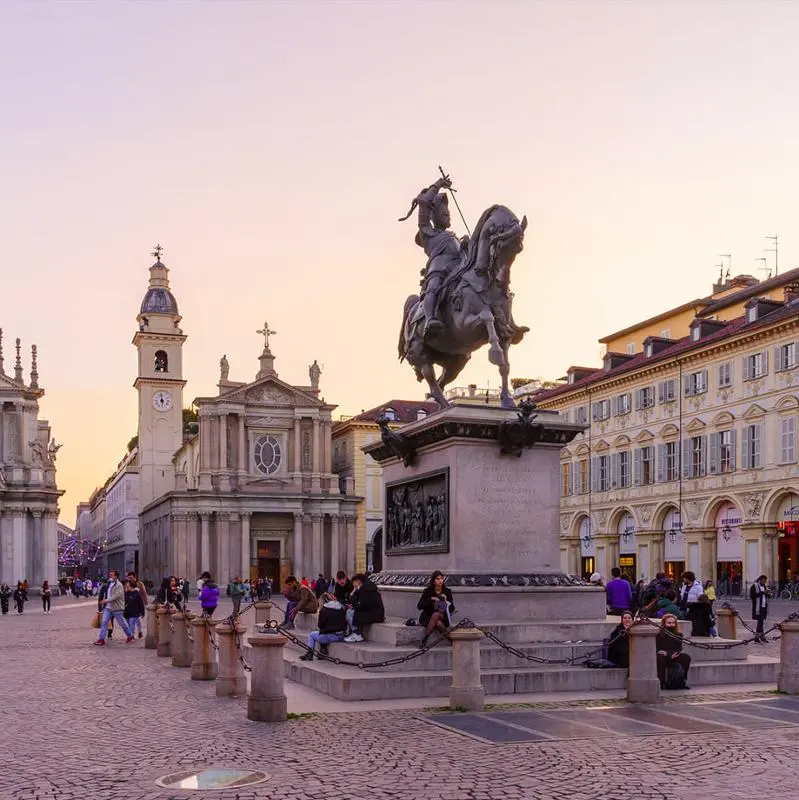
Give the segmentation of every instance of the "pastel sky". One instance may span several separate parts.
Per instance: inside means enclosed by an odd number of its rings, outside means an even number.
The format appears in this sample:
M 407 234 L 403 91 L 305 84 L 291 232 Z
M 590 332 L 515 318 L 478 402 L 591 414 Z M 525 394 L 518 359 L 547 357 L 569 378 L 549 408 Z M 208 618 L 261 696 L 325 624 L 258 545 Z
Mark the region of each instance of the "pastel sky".
M 281 378 L 301 384 L 314 357 L 323 365 L 322 393 L 346 414 L 395 398 L 424 396 L 407 365 L 397 363 L 396 342 L 404 298 L 417 288 L 424 255 L 413 243 L 413 222 L 397 223 L 419 189 L 435 180 L 439 163 L 451 173 L 470 226 L 490 203 L 501 202 L 529 218 L 526 248 L 514 266 L 515 318 L 532 331 L 512 353 L 512 376 L 559 377 L 570 363 L 597 364 L 599 337 L 668 307 L 708 293 L 722 252 L 733 255 L 733 272 L 757 273 L 767 234 L 781 234 L 780 268 L 797 265 L 799 82 L 799 3 L 722 1 L 382 2 L 23 2 L 8 0 L 0 5 L 0 88 L 3 137 L 0 152 L 0 230 L 4 261 L 0 323 L 6 335 L 6 367 L 15 336 L 39 345 L 43 414 L 64 446 L 59 456 L 62 520 L 73 525 L 75 505 L 111 474 L 136 428 L 135 353 L 131 340 L 155 241 L 160 241 L 184 319 L 186 400 L 214 391 L 221 353 L 227 353 L 233 380 L 253 379 L 261 341 L 255 332 L 266 318 L 279 333 L 273 345 Z M 484 351 L 475 355 L 458 383 L 498 384 Z

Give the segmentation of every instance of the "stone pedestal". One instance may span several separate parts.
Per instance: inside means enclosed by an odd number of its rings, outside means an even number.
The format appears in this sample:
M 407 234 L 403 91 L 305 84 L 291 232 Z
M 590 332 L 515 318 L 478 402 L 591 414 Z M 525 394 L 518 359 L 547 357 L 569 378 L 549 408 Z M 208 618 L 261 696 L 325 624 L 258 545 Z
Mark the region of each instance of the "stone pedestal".
M 201 616 L 190 621 L 193 632 L 191 675 L 191 680 L 216 680 L 218 669 L 216 651 L 211 643 L 211 639 L 216 623 L 208 617 Z
M 255 624 L 265 624 L 271 621 L 271 615 L 272 603 L 269 601 L 258 601 L 254 604 L 255 614 Z
M 560 566 L 560 450 L 584 428 L 564 422 L 557 413 L 540 410 L 532 423 L 520 422 L 518 412 L 476 405 L 457 405 L 404 426 L 396 432 L 415 453 L 413 465 L 408 467 L 380 440 L 363 449 L 383 466 L 385 522 L 383 571 L 377 577 L 388 616 L 417 617 L 416 603 L 434 568 L 444 571 L 460 612 L 478 622 L 576 619 L 600 621 L 605 618 L 606 598 L 603 589 L 584 585 L 580 578 L 564 574 Z M 532 444 L 514 449 L 508 442 Z
M 657 703 L 661 702 L 660 683 L 657 674 L 657 657 L 655 639 L 658 633 L 658 628 L 648 622 L 636 622 L 628 630 L 630 663 L 627 690 L 627 699 L 632 702 L 647 703 Z
M 157 620 L 157 657 L 171 657 L 171 641 L 172 637 L 170 624 L 172 612 L 165 606 L 159 606 L 156 612 Z
M 295 629 L 298 631 L 308 632 L 317 630 L 318 624 L 318 615 L 300 612 L 295 615 L 294 621 Z
M 287 701 L 284 690 L 283 648 L 288 640 L 280 634 L 262 634 L 248 637 L 248 641 L 252 648 L 250 657 L 252 670 L 250 690 L 248 695 L 247 712 L 248 719 L 256 721 L 276 722 L 285 721 L 287 713 Z
M 242 637 L 246 630 L 245 626 L 236 621 L 232 623 L 221 623 L 216 626 L 215 630 L 218 646 L 218 672 L 216 682 L 216 697 L 231 697 L 243 695 L 246 691 L 246 678 L 244 670 L 239 658 L 236 640 L 236 636 Z
M 145 649 L 156 649 L 158 636 L 158 619 L 157 615 L 158 603 L 154 603 L 146 605 L 146 632 L 144 642 Z
M 721 608 L 716 612 L 717 622 L 717 628 L 719 637 L 723 639 L 737 639 L 737 618 L 731 609 Z
M 484 688 L 481 681 L 480 654 L 480 641 L 483 637 L 483 633 L 477 629 L 469 628 L 460 628 L 449 632 L 452 640 L 452 683 L 450 691 L 450 708 L 463 708 L 469 711 L 482 711 L 484 706 Z
M 781 637 L 780 650 L 780 665 L 778 674 L 777 685 L 778 690 L 793 695 L 799 694 L 799 621 L 791 620 L 780 624 Z
M 190 623 L 195 615 L 191 612 L 186 611 L 175 613 L 172 617 L 173 624 L 175 629 L 172 639 L 171 653 L 172 659 L 172 666 L 190 668 L 192 664 L 192 648 L 189 640 L 190 630 Z

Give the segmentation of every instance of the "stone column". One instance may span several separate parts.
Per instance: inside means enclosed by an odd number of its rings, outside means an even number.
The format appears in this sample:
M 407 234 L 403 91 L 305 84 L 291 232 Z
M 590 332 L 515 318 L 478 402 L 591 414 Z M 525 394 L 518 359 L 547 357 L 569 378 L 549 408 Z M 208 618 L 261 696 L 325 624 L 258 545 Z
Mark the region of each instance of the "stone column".
M 211 571 L 210 540 L 210 531 L 209 527 L 210 519 L 210 514 L 206 511 L 199 512 L 201 527 L 200 568 L 200 572 L 205 571 Z
M 715 581 L 716 573 L 717 531 L 713 529 L 702 531 L 700 542 L 700 562 L 701 568 L 700 575 L 703 580 L 711 579 Z M 686 569 L 691 569 L 688 561 L 687 544 L 686 547 Z
M 737 618 L 732 610 L 723 608 L 719 608 L 716 613 L 718 634 L 721 639 L 737 639 Z
M 32 551 L 34 555 L 34 560 L 28 571 L 30 573 L 27 577 L 31 585 L 40 585 L 45 579 L 45 565 L 47 557 L 47 552 L 45 542 L 43 520 L 43 512 L 39 510 L 32 510 L 31 514 L 33 518 L 33 546 Z
M 657 627 L 649 622 L 636 622 L 628 630 L 630 663 L 627 690 L 627 698 L 630 702 L 651 703 L 657 703 L 661 702 L 660 689 L 660 684 L 657 673 L 657 657 L 655 643 L 655 639 L 658 633 Z
M 172 613 L 167 606 L 159 606 L 156 612 L 158 617 L 157 630 L 158 635 L 157 644 L 157 657 L 171 657 L 172 634 L 170 625 Z
M 254 605 L 255 611 L 255 624 L 265 624 L 271 621 L 271 615 L 272 603 L 269 601 L 256 601 Z
M 312 422 L 313 423 L 312 454 L 312 491 L 317 493 L 321 491 L 320 474 L 320 422 L 318 418 L 314 418 Z
M 294 470 L 295 476 L 299 476 L 302 471 L 301 438 L 301 421 L 299 417 L 294 419 L 293 439 L 294 461 Z
M 335 577 L 336 572 L 342 569 L 342 565 L 340 551 L 340 544 L 339 517 L 334 515 L 331 519 L 331 569 L 333 577 Z
M 216 651 L 211 642 L 215 622 L 209 617 L 201 616 L 191 620 L 191 625 L 193 632 L 191 673 L 191 680 L 216 680 L 218 668 L 216 658 Z
M 199 490 L 207 491 L 211 489 L 211 477 L 210 473 L 211 465 L 211 430 L 210 417 L 201 411 L 199 420 L 200 442 Z M 207 564 L 203 569 L 208 569 Z
M 230 571 L 230 531 L 229 518 L 227 512 L 217 512 L 217 562 L 216 567 L 217 573 L 215 577 L 218 585 L 226 585 L 233 576 Z
M 302 546 L 303 548 L 303 514 L 295 511 L 294 518 L 294 528 L 292 540 L 292 573 L 299 578 L 301 577 L 301 569 L 303 566 Z
M 223 413 L 218 417 L 219 437 L 219 464 L 221 472 L 219 485 L 220 491 L 230 491 L 231 487 L 229 470 L 230 466 L 228 460 L 228 413 Z
M 761 529 L 762 567 L 761 571 L 777 582 L 778 560 L 778 556 L 777 552 L 778 546 L 778 534 L 776 530 L 763 526 Z
M 243 512 L 241 515 L 241 560 L 242 580 L 250 577 L 251 552 L 250 529 L 250 512 Z
M 188 577 L 187 564 L 188 557 L 187 546 L 186 522 L 187 518 L 186 514 L 181 512 L 173 512 L 171 522 L 171 532 L 170 541 L 168 546 L 171 552 L 168 558 L 168 563 L 176 575 Z
M 175 630 L 172 640 L 172 666 L 177 667 L 191 667 L 193 658 L 191 642 L 189 640 L 190 632 L 189 634 L 190 623 L 195 615 L 191 612 L 176 612 L 172 618 Z
M 347 570 L 349 575 L 353 574 L 357 568 L 357 537 L 356 518 L 347 515 L 346 519 L 347 541 L 347 557 L 346 555 Z
M 236 621 L 232 623 L 220 623 L 215 629 L 219 649 L 218 654 L 219 661 L 216 688 L 216 697 L 233 697 L 243 695 L 246 691 L 246 677 L 239 656 L 236 637 L 242 637 L 246 630 L 245 626 Z
M 238 468 L 241 476 L 245 476 L 249 473 L 248 466 L 246 428 L 246 417 L 244 412 L 241 412 L 238 417 Z
M 312 549 L 310 569 L 311 575 L 315 575 L 319 572 L 324 572 L 324 561 L 323 540 L 322 536 L 323 528 L 323 517 L 319 515 L 312 515 Z
M 780 656 L 780 665 L 778 673 L 777 684 L 778 691 L 793 695 L 799 694 L 799 620 L 790 620 L 779 624 L 781 633 Z
M 450 708 L 463 708 L 469 711 L 482 711 L 484 706 L 484 688 L 481 681 L 480 656 L 480 641 L 483 637 L 483 633 L 477 629 L 458 628 L 450 631 L 450 637 L 452 641 L 452 683 L 450 691 Z
M 250 657 L 252 662 L 251 685 L 248 696 L 247 711 L 247 718 L 254 721 L 277 722 L 285 721 L 287 713 L 287 701 L 284 690 L 283 648 L 288 640 L 280 634 L 264 634 L 249 637 L 248 641 L 252 648 Z
M 10 585 L 15 586 L 18 581 L 26 579 L 28 566 L 26 557 L 25 546 L 25 512 L 21 509 L 12 509 L 12 568 L 13 580 Z
M 146 632 L 144 642 L 145 649 L 156 649 L 158 640 L 158 630 L 159 618 L 157 614 L 158 606 L 157 602 L 146 605 Z
M 7 583 L 9 586 L 13 585 L 12 568 L 13 539 L 12 526 L 12 518 L 11 513 L 0 508 L 0 581 Z
M 57 510 L 45 511 L 44 520 L 44 537 L 46 558 L 43 568 L 43 575 L 44 579 L 49 581 L 51 586 L 58 585 L 58 525 Z

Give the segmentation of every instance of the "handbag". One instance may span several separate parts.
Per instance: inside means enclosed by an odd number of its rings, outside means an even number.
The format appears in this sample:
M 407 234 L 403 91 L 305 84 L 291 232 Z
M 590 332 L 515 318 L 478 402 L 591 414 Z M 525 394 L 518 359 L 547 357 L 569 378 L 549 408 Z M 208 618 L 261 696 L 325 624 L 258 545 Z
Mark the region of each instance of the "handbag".
M 90 627 L 94 629 L 99 629 L 101 626 L 101 612 L 95 612 L 90 623 Z

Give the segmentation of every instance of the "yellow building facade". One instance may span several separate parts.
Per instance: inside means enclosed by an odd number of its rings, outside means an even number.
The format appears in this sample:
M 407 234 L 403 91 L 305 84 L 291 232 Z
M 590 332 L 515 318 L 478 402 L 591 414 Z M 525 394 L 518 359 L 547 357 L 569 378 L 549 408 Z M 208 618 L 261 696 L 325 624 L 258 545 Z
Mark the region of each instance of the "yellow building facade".
M 697 305 L 687 325 L 685 306 L 603 339 L 610 346 L 601 369 L 570 368 L 565 385 L 534 395 L 539 407 L 555 410 L 587 429 L 561 452 L 561 567 L 567 572 L 589 575 L 596 570 L 606 578 L 614 565 L 636 580 L 649 580 L 660 571 L 678 577 L 685 569 L 718 583 L 722 592 L 741 593 L 762 573 L 779 583 L 797 579 L 797 534 L 799 530 L 799 269 L 760 283 L 746 276 L 714 288 L 714 294 Z
M 383 520 L 382 467 L 362 451 L 364 447 L 380 438 L 380 431 L 377 420 L 384 413 L 391 421 L 391 427 L 396 428 L 434 412 L 437 408 L 436 403 L 398 400 L 393 400 L 355 416 L 343 418 L 334 424 L 332 431 L 333 463 L 332 470 L 346 486 L 346 494 L 353 494 L 361 499 L 357 506 L 356 525 L 356 540 L 357 550 L 356 567 L 358 571 L 379 572 L 383 569 Z

